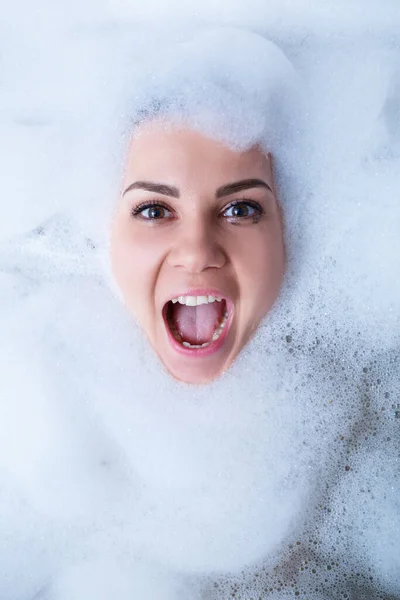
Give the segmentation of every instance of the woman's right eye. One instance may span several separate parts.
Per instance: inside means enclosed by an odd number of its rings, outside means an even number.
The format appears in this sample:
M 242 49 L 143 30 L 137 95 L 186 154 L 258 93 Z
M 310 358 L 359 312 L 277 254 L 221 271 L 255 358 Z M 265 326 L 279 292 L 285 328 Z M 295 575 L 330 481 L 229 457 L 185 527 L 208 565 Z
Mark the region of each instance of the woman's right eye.
M 151 205 L 139 206 L 132 211 L 133 216 L 138 216 L 143 219 L 148 220 L 158 220 L 171 217 L 172 213 L 169 209 L 159 204 L 153 204 Z

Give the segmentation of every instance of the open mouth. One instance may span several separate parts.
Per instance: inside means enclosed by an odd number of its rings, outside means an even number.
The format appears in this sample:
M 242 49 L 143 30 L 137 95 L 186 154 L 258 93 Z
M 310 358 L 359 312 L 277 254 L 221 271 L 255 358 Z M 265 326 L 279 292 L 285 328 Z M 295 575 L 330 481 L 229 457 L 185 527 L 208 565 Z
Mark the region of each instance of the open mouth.
M 187 295 L 173 298 L 165 304 L 163 312 L 166 325 L 173 339 L 183 348 L 197 350 L 214 346 L 220 345 L 227 332 L 229 316 L 228 302 L 224 298 L 211 295 Z

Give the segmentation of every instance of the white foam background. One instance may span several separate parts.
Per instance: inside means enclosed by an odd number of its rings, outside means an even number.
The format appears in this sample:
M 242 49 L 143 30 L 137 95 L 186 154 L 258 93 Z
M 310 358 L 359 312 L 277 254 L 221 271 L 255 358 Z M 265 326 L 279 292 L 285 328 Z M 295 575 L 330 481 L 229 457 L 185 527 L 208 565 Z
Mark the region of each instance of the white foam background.
M 0 597 L 5 600 L 86 598 L 164 600 L 232 597 L 287 597 L 292 574 L 279 586 L 272 582 L 278 565 L 297 564 L 290 546 L 300 540 L 306 558 L 312 537 L 315 573 L 296 571 L 296 588 L 315 600 L 334 597 L 349 584 L 348 571 L 360 572 L 359 587 L 372 576 L 375 588 L 394 597 L 400 594 L 399 483 L 399 367 L 400 274 L 400 8 L 395 0 L 360 2 L 232 2 L 132 1 L 34 2 L 21 0 L 3 9 L 0 31 L 0 183 L 2 191 L 0 229 Z M 197 27 L 238 26 L 266 35 L 286 53 L 300 77 L 303 96 L 302 142 L 289 150 L 292 173 L 279 173 L 293 255 L 285 292 L 245 352 L 226 375 L 210 386 L 195 388 L 170 381 L 118 300 L 108 274 L 106 239 L 108 219 L 119 188 L 127 105 L 147 92 L 133 87 L 155 73 L 159 54 L 173 53 L 177 42 L 189 40 Z M 263 86 L 268 77 L 246 68 L 254 59 L 230 49 L 239 80 L 248 77 L 248 86 Z

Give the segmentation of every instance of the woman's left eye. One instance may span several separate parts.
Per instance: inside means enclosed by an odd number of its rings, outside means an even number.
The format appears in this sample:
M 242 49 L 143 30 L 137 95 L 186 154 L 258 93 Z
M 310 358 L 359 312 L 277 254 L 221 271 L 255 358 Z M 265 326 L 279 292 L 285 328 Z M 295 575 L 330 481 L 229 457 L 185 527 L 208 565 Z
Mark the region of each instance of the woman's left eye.
M 166 207 L 161 204 L 155 203 L 140 205 L 132 210 L 132 216 L 136 217 L 140 217 L 142 219 L 150 221 L 166 219 L 170 218 L 172 216 L 172 212 Z
M 261 215 L 262 211 L 261 206 L 258 205 L 258 203 L 251 203 L 247 201 L 238 201 L 231 205 L 223 212 L 223 216 L 234 219 L 249 218 L 253 218 Z

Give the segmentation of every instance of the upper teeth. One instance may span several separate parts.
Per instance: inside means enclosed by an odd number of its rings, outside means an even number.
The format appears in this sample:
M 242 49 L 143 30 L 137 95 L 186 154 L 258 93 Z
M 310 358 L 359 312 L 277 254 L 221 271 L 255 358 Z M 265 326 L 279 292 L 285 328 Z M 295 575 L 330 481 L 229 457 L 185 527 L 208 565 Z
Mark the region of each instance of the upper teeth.
M 210 295 L 206 296 L 187 296 L 180 296 L 172 299 L 171 301 L 174 303 L 180 302 L 178 303 L 189 306 L 196 306 L 209 303 L 212 303 L 216 301 L 221 302 L 223 298 Z

